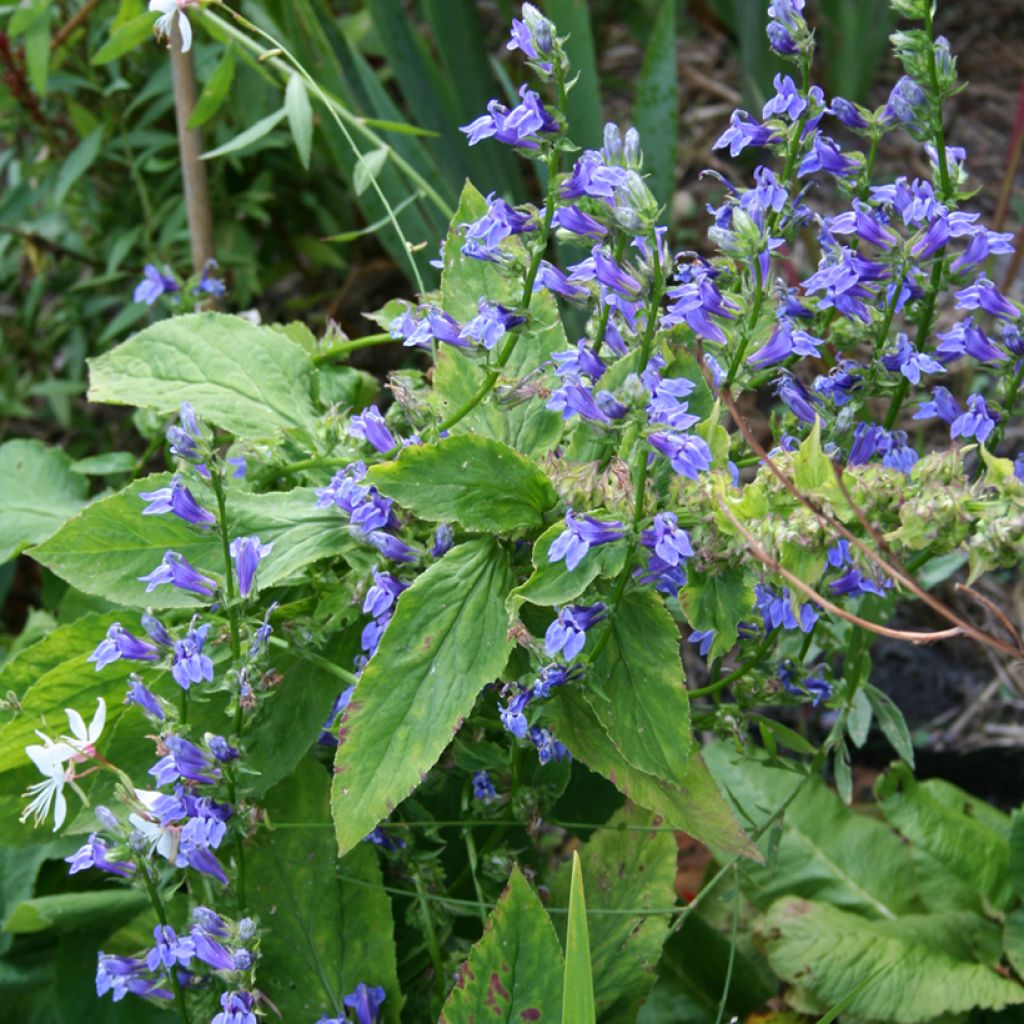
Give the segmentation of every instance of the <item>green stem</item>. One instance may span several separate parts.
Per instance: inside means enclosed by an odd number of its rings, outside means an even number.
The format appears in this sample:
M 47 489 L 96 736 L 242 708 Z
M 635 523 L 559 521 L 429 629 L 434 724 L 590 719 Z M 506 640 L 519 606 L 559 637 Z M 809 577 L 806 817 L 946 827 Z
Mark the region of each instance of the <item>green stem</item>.
M 349 685 L 354 685 L 358 680 L 358 676 L 335 664 L 328 659 L 305 648 L 294 645 L 279 637 L 272 636 L 267 639 L 270 645 L 289 650 L 301 659 L 315 665 Z
M 143 880 L 158 920 L 161 925 L 166 927 L 168 922 L 164 907 L 154 882 L 150 874 L 148 863 L 137 861 L 139 873 Z M 180 1021 L 184 1024 L 189 1024 L 190 1020 L 182 988 L 178 979 L 176 969 L 172 967 L 167 971 L 173 991 Z
M 937 105 L 934 141 L 942 193 L 941 200 L 947 203 L 953 196 L 953 190 L 949 175 L 942 119 L 942 107 L 938 75 L 938 71 L 933 42 L 933 26 L 932 3 L 925 3 L 925 29 L 929 37 L 928 54 L 928 70 L 933 96 Z
M 485 928 L 487 923 L 487 913 L 484 907 L 485 902 L 482 888 L 478 876 L 478 858 L 476 846 L 471 827 L 463 829 L 463 834 L 467 855 L 468 864 L 477 900 L 481 905 L 480 910 L 481 923 Z M 463 793 L 462 812 L 466 811 L 470 795 L 468 783 Z
M 730 949 L 721 999 L 716 1019 L 716 1024 L 722 1024 L 724 1018 L 732 981 L 737 946 L 740 905 L 740 892 L 737 867 L 733 866 L 733 885 L 734 891 Z
M 689 699 L 711 695 L 720 691 L 729 685 L 741 679 L 757 666 L 763 664 L 764 658 L 771 645 L 771 638 L 766 636 L 751 657 L 731 673 L 706 686 L 688 691 Z
M 415 871 L 412 876 L 414 883 L 419 907 L 423 919 L 427 945 L 435 975 L 435 983 L 439 996 L 443 1001 L 445 993 L 445 977 L 440 947 L 431 913 L 428 904 L 427 896 L 419 872 Z
M 232 658 L 236 666 L 240 659 L 241 648 L 238 618 L 238 610 L 235 603 L 236 596 L 233 565 L 230 550 L 230 541 L 227 523 L 225 494 L 222 479 L 219 473 L 215 471 L 211 473 L 211 481 L 215 494 L 218 507 L 218 530 L 221 536 L 223 557 L 225 569 L 225 603 L 230 622 Z
M 758 320 L 762 306 L 764 295 L 763 278 L 759 259 L 755 256 L 753 261 L 755 277 L 755 290 L 750 316 L 746 325 L 741 342 L 733 358 L 726 377 L 725 386 L 730 388 L 741 365 Z
M 354 351 L 364 348 L 387 343 L 394 341 L 390 333 L 384 332 L 366 336 L 358 339 L 350 340 L 326 347 L 314 353 L 311 358 L 314 365 L 320 365 L 333 359 L 344 356 Z

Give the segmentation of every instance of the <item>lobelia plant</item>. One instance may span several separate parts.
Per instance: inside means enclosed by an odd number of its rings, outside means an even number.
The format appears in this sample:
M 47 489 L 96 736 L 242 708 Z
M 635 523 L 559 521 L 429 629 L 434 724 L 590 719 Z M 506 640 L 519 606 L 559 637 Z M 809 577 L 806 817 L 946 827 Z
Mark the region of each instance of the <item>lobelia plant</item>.
M 898 708 L 868 680 L 874 634 L 923 644 L 961 633 L 1014 658 L 1024 654 L 1017 629 L 986 598 L 964 586 L 1001 624 L 997 633 L 961 617 L 915 580 L 915 572 L 968 562 L 970 579 L 1018 561 L 1024 526 L 1024 457 L 1000 451 L 1024 376 L 1021 309 L 987 277 L 989 262 L 1012 246 L 966 210 L 966 154 L 945 144 L 941 104 L 958 88 L 955 62 L 926 2 L 893 0 L 912 25 L 892 37 L 906 72 L 883 107 L 870 111 L 811 85 L 813 38 L 799 0 L 769 3 L 769 44 L 792 65 L 758 117 L 736 110 L 717 147 L 767 153 L 748 188 L 725 179 L 709 233 L 716 254 L 673 253 L 646 181 L 638 132 L 607 125 L 601 150 L 577 150 L 563 112 L 574 75 L 555 24 L 526 3 L 509 40 L 537 79 L 462 128 L 470 145 L 506 146 L 533 163 L 546 195 L 540 207 L 466 186 L 440 253 L 441 289 L 371 315 L 393 341 L 421 351 L 431 370 L 393 373 L 390 405 L 368 404 L 366 376 L 338 364 L 361 340 L 316 340 L 300 325 L 257 326 L 241 318 L 199 311 L 154 324 L 91 364 L 91 398 L 164 414 L 179 410 L 166 436 L 172 468 L 94 501 L 29 553 L 72 586 L 115 606 L 57 630 L 7 673 L 19 713 L 3 727 L 5 787 L 27 778 L 21 746 L 40 773 L 21 818 L 66 820 L 68 786 L 94 807 L 71 820 L 89 841 L 68 858 L 71 872 L 98 868 L 147 894 L 155 917 L 150 948 L 98 953 L 97 993 L 173 1004 L 180 1019 L 245 1024 L 275 1011 L 290 1020 L 398 1020 L 402 1008 L 389 905 L 375 851 L 408 869 L 444 1020 L 467 1021 L 490 999 L 506 1019 L 591 1019 L 622 1003 L 636 1011 L 652 981 L 590 972 L 582 873 L 573 871 L 565 960 L 544 909 L 517 870 L 453 991 L 427 899 L 428 859 L 412 829 L 434 827 L 412 793 L 440 775 L 460 779 L 462 806 L 538 824 L 551 815 L 575 759 L 612 782 L 656 826 L 689 832 L 712 848 L 727 874 L 771 831 L 828 764 L 847 803 L 852 795 L 849 744 L 862 745 L 874 718 L 908 765 L 914 749 Z M 733 772 L 717 752 L 708 771 L 694 727 L 793 770 L 794 784 L 767 813 L 739 818 L 716 786 Z M 907 131 L 925 147 L 933 178 L 874 183 L 878 149 L 893 131 Z M 618 941 L 654 962 L 670 929 L 651 926 L 623 936 L 592 919 L 594 957 Z M 917 632 L 888 626 L 898 598 L 923 601 L 949 628 Z M 70 735 L 25 745 L 42 718 L 96 699 L 92 725 L 68 709 Z M 823 710 L 819 745 L 765 710 L 806 705 Z M 741 394 L 771 391 L 770 445 L 746 422 Z M 683 634 L 707 664 L 707 684 L 687 691 L 680 649 Z M 498 937 L 516 934 L 525 952 L 488 982 Z M 1001 1006 L 1024 1001 L 1022 986 L 1005 978 L 999 992 L 969 1005 Z M 153 267 L 139 288 L 154 298 L 178 284 Z M 928 445 L 905 430 L 911 410 L 942 442 Z M 964 393 L 956 365 L 975 366 L 976 392 Z M 470 872 L 482 910 L 477 850 L 467 838 Z M 189 4 L 160 5 L 165 32 Z M 616 853 L 594 839 L 585 853 L 610 864 Z M 862 139 L 866 149 L 844 149 L 827 131 Z M 97 630 L 91 655 L 79 649 L 84 624 Z M 779 747 L 809 756 L 804 764 L 780 758 Z M 585 333 L 567 336 L 568 309 Z M 781 977 L 800 976 L 781 952 Z

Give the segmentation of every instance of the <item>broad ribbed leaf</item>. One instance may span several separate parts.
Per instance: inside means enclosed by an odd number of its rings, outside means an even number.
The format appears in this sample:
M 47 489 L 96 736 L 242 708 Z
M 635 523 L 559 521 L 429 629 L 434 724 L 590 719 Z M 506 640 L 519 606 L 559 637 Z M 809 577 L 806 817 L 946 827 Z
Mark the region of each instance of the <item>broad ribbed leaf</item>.
M 71 460 L 62 450 L 47 447 L 37 440 L 12 440 L 0 445 L 0 524 L 0 563 L 5 562 L 32 544 L 39 543 L 49 537 L 83 506 L 88 490 L 86 479 L 70 470 Z
M 596 1010 L 602 1024 L 632 1024 L 651 987 L 670 921 L 669 911 L 675 903 L 676 843 L 669 831 L 643 831 L 643 827 L 652 825 L 651 813 L 627 805 L 594 834 L 582 851 L 583 878 L 587 895 L 589 935 Z M 563 865 L 552 885 L 553 906 L 567 906 L 570 886 L 569 865 Z M 653 825 L 662 821 L 654 817 Z M 630 831 L 619 830 L 629 825 Z
M 271 790 L 265 804 L 270 828 L 260 832 L 247 847 L 248 897 L 251 912 L 258 914 L 264 930 L 258 972 L 259 982 L 285 1021 L 312 1021 L 321 1016 L 338 1017 L 343 1011 L 342 999 L 361 982 L 386 989 L 380 1020 L 389 1024 L 399 1023 L 402 999 L 398 986 L 391 908 L 372 846 L 360 845 L 338 863 L 329 818 L 329 773 L 314 760 L 304 760 L 290 777 Z
M 851 811 L 829 788 L 815 778 L 805 783 L 785 812 L 784 825 L 768 867 L 746 869 L 747 896 L 758 906 L 766 909 L 776 898 L 789 894 L 822 901 L 875 918 L 890 919 L 918 909 L 914 869 L 907 846 L 884 824 L 871 817 Z M 766 767 L 746 759 L 740 760 L 729 745 L 718 743 L 705 748 L 705 756 L 715 778 L 731 797 L 740 819 L 756 829 L 781 807 L 802 779 L 793 772 Z M 759 843 L 766 855 L 773 839 L 769 831 Z
M 337 752 L 332 805 L 340 852 L 349 850 L 414 789 L 436 761 L 470 711 L 482 686 L 497 677 L 504 667 L 511 645 L 508 635 L 510 620 L 503 606 L 512 584 L 507 552 L 492 540 L 479 539 L 457 546 L 427 570 L 399 598 L 395 614 L 373 658 L 365 668 L 346 715 L 345 732 Z
M 562 1024 L 594 1024 L 596 1018 L 585 892 L 578 851 L 574 851 L 573 856 L 566 937 L 565 969 L 563 995 Z
M 551 922 L 540 901 L 516 866 L 506 889 L 488 920 L 484 934 L 471 951 L 446 1002 L 440 1018 L 440 1024 L 478 1024 L 484 1020 L 498 1024 L 521 1024 L 525 1021 L 555 1022 L 561 1013 L 563 956 Z
M 113 350 L 90 360 L 89 400 L 149 408 L 161 413 L 174 413 L 185 400 L 192 404 L 199 416 L 241 437 L 264 438 L 280 430 L 298 429 L 309 432 L 315 417 L 310 393 L 314 369 L 309 356 L 280 332 L 252 324 L 239 317 L 215 313 L 198 313 L 166 319 L 146 328 Z
M 719 852 L 744 856 L 760 861 L 762 855 L 741 829 L 729 805 L 718 790 L 699 753 L 692 751 L 685 767 L 685 784 L 677 785 L 632 767 L 617 750 L 590 703 L 574 689 L 565 688 L 545 706 L 545 720 L 575 757 L 609 780 L 627 797 L 664 818 L 667 823 L 697 838 Z
M 1008 831 L 1000 832 L 978 810 L 982 802 L 948 783 L 916 782 L 906 765 L 898 764 L 876 782 L 875 792 L 886 818 L 894 828 L 960 880 L 973 888 L 994 906 L 1005 907 L 1012 897 L 1009 872 L 1008 818 L 1000 814 Z
M 686 786 L 689 769 L 688 759 L 692 744 L 689 723 L 689 705 L 684 682 L 685 676 L 680 656 L 678 631 L 660 598 L 649 590 L 637 590 L 625 596 L 604 627 L 612 633 L 590 670 L 590 683 L 585 693 L 608 736 L 630 766 L 677 786 Z
M 513 590 L 509 597 L 509 607 L 514 613 L 524 601 L 544 607 L 568 604 L 583 593 L 592 582 L 600 576 L 607 577 L 616 575 L 622 570 L 627 544 L 624 540 L 592 547 L 572 570 L 568 570 L 564 559 L 553 563 L 547 558 L 550 547 L 565 530 L 565 523 L 560 521 L 547 529 L 535 542 L 532 553 L 534 572 L 522 585 Z
M 194 596 L 165 584 L 148 594 L 139 578 L 155 569 L 167 550 L 177 551 L 207 577 L 224 579 L 224 564 L 222 542 L 213 530 L 201 531 L 170 514 L 143 516 L 145 504 L 138 494 L 165 487 L 171 477 L 164 473 L 135 482 L 116 494 L 92 503 L 45 543 L 31 550 L 31 556 L 78 589 L 130 607 L 192 607 L 200 603 Z M 355 545 L 337 511 L 316 509 L 314 489 L 299 488 L 285 493 L 256 494 L 240 491 L 227 493 L 230 536 L 254 535 L 275 546 L 258 568 L 257 585 L 268 586 L 291 575 L 313 561 L 351 551 Z M 217 507 L 198 480 L 189 483 L 198 501 L 210 510 Z
M 406 447 L 395 461 L 378 464 L 369 470 L 368 479 L 383 493 L 422 519 L 434 522 L 456 522 L 469 531 L 496 533 L 541 527 L 544 514 L 557 503 L 557 495 L 544 473 L 527 458 L 500 442 L 472 435 L 457 435 L 432 444 Z
M 915 915 L 892 921 L 873 920 L 824 904 L 791 897 L 776 901 L 758 927 L 761 942 L 777 975 L 807 990 L 825 1007 L 845 999 L 864 977 L 874 974 L 874 982 L 858 991 L 847 1006 L 852 1017 L 903 1024 L 918 1024 L 976 1008 L 995 1009 L 1024 1003 L 1024 985 L 999 975 L 991 962 L 979 962 L 971 954 L 978 950 L 998 954 L 998 932 L 995 925 L 976 914 L 962 913 Z
M 713 658 L 728 652 L 737 642 L 739 623 L 749 616 L 754 604 L 753 583 L 747 579 L 742 565 L 733 565 L 706 572 L 696 570 L 688 571 L 687 585 L 679 592 L 680 605 L 691 627 L 696 630 L 714 630 L 714 636 L 709 656 Z
M 529 322 L 517 330 L 518 338 L 512 354 L 502 373 L 499 385 L 510 385 L 531 376 L 517 400 L 498 405 L 493 394 L 451 428 L 454 433 L 474 433 L 499 440 L 522 453 L 537 456 L 550 449 L 562 435 L 561 415 L 544 408 L 542 400 L 535 396 L 542 385 L 554 387 L 551 369 L 541 370 L 553 352 L 569 348 L 554 298 L 543 290 L 532 297 Z M 493 264 L 462 255 L 463 238 L 458 225 L 480 218 L 488 206 L 479 191 L 467 182 L 447 235 L 442 276 L 442 308 L 463 324 L 477 315 L 480 298 L 514 307 L 521 303 L 521 287 Z M 451 346 L 442 345 L 434 380 L 441 416 L 448 416 L 478 393 L 487 371 L 477 362 Z M 524 256 L 522 242 L 513 238 L 509 251 Z

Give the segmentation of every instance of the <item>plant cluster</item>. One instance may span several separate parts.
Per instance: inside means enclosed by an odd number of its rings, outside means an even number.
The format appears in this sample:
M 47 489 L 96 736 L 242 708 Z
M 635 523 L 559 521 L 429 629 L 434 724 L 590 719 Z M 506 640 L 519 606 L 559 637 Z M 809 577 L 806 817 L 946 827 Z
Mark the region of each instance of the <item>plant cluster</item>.
M 927 0 L 893 0 L 906 25 L 892 37 L 905 71 L 886 103 L 873 111 L 811 84 L 814 39 L 801 0 L 772 0 L 768 40 L 793 73 L 780 73 L 759 116 L 737 109 L 716 146 L 763 154 L 748 186 L 721 176 L 709 255 L 672 251 L 635 129 L 608 125 L 600 149 L 579 149 L 564 113 L 577 80 L 557 26 L 530 3 L 514 21 L 508 49 L 519 52 L 536 79 L 461 127 L 469 145 L 507 148 L 533 163 L 545 189 L 541 204 L 466 186 L 438 255 L 440 288 L 370 315 L 391 340 L 422 352 L 427 371 L 399 371 L 388 379 L 391 403 L 368 398 L 366 376 L 340 365 L 361 339 L 316 339 L 304 328 L 198 311 L 156 323 L 90 363 L 90 398 L 178 417 L 165 433 L 170 469 L 86 504 L 29 554 L 73 587 L 103 603 L 59 628 L 4 670 L 12 716 L 3 728 L 5 794 L 28 785 L 22 816 L 89 836 L 66 860 L 120 879 L 95 904 L 114 919 L 128 910 L 149 927 L 119 930 L 97 954 L 96 992 L 174 1006 L 179 1019 L 250 1024 L 277 1011 L 286 1020 L 634 1020 L 651 986 L 650 972 L 718 879 L 733 878 L 731 943 L 719 1021 L 730 1002 L 737 955 L 759 959 L 801 1013 L 848 1012 L 863 1020 L 935 1021 L 947 1014 L 1023 1004 L 1021 825 L 948 786 L 913 782 L 914 748 L 899 710 L 869 679 L 876 634 L 924 644 L 959 634 L 1018 659 L 1022 642 L 1007 617 L 968 585 L 983 573 L 1017 565 L 1024 530 L 1024 457 L 1001 449 L 1024 379 L 1021 309 L 988 276 L 1012 242 L 961 207 L 969 199 L 966 153 L 945 143 L 942 104 L 959 88 L 950 43 L 934 34 Z M 875 720 L 903 761 L 878 783 L 881 810 L 906 843 L 876 821 L 845 808 L 852 798 L 851 749 L 863 744 Z M 566 810 L 614 801 L 600 775 L 630 801 L 583 848 L 582 865 L 551 869 Z M 673 829 L 700 838 L 714 853 L 720 870 L 687 906 L 675 909 Z M 904 130 L 923 145 L 931 178 L 876 182 L 875 159 L 887 135 Z M 967 592 L 1000 622 L 998 631 L 962 617 L 916 580 L 924 566 L 936 577 L 967 564 Z M 916 598 L 944 623 L 928 632 L 889 624 L 898 599 Z M 748 423 L 744 393 L 771 395 L 770 443 Z M 707 684 L 687 690 L 680 648 L 683 636 L 706 666 Z M 153 267 L 138 287 L 146 296 L 178 286 Z M 757 949 L 741 947 L 738 924 L 756 914 Z M 166 30 L 198 4 L 161 5 Z M 67 902 L 33 907 L 20 917 L 67 912 Z M 41 725 L 67 709 L 69 736 Z M 452 972 L 495 908 L 453 986 Z M 4 842 L 29 840 L 4 820 Z M 490 832 L 478 847 L 469 813 Z M 842 801 L 818 777 L 829 770 Z M 703 751 L 694 730 L 716 734 Z

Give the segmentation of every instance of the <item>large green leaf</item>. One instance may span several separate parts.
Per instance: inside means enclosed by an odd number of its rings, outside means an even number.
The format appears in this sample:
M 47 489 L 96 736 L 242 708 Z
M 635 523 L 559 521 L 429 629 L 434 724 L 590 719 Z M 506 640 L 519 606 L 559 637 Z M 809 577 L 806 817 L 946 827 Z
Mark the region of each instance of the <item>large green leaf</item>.
M 500 1024 L 520 1024 L 524 1021 L 554 1022 L 559 1018 L 562 995 L 563 956 L 551 922 L 539 899 L 516 866 L 513 871 L 507 888 L 490 916 L 483 936 L 472 949 L 446 1002 L 440 1018 L 440 1024 L 476 1024 L 485 1020 Z
M 822 901 L 875 918 L 889 919 L 919 909 L 916 898 L 914 867 L 907 847 L 884 823 L 850 810 L 837 795 L 816 778 L 805 782 L 785 813 L 781 837 L 766 833 L 758 844 L 766 854 L 774 846 L 770 867 L 748 866 L 743 874 L 748 897 L 762 909 L 783 895 L 791 894 Z M 714 777 L 730 795 L 741 820 L 756 828 L 762 827 L 786 800 L 801 781 L 796 774 L 738 758 L 729 746 L 721 742 L 707 747 L 704 754 Z
M 592 547 L 572 570 L 568 570 L 564 559 L 556 562 L 548 561 L 549 548 L 566 529 L 564 522 L 558 522 L 549 527 L 537 540 L 533 546 L 532 554 L 534 573 L 510 594 L 509 606 L 514 613 L 524 601 L 546 607 L 566 604 L 580 596 L 596 578 L 616 575 L 621 571 L 627 546 L 624 540 Z
M 562 1024 L 595 1024 L 596 1016 L 585 890 L 578 852 L 573 851 L 566 937 L 565 967 L 563 993 Z
M 88 486 L 85 478 L 71 471 L 71 459 L 61 450 L 47 447 L 37 440 L 12 440 L 0 445 L 0 479 L 4 480 L 0 493 L 0 563 L 5 562 L 30 545 L 43 541 L 50 536 L 81 508 L 87 495 Z
M 575 688 L 563 688 L 545 707 L 545 720 L 575 757 L 609 780 L 625 795 L 638 804 L 658 814 L 669 824 L 692 835 L 722 854 L 734 854 L 761 860 L 761 854 L 740 827 L 730 807 L 716 786 L 699 753 L 693 750 L 686 764 L 684 784 L 675 784 L 635 768 L 625 760 L 613 744 L 591 704 Z
M 132 917 L 149 904 L 148 897 L 143 891 L 131 889 L 109 888 L 104 890 L 64 893 L 27 899 L 15 906 L 8 914 L 2 924 L 3 930 L 15 934 L 33 933 L 52 928 L 64 930 L 95 929 L 111 922 Z
M 518 330 L 516 346 L 502 373 L 498 388 L 513 384 L 530 374 L 532 378 L 521 394 L 500 403 L 496 391 L 451 428 L 454 433 L 473 433 L 499 440 L 524 454 L 538 456 L 551 448 L 562 435 L 561 415 L 544 408 L 537 394 L 544 382 L 551 386 L 551 371 L 536 375 L 554 352 L 569 348 L 555 301 L 547 291 L 539 291 L 532 297 L 529 322 Z M 520 280 L 492 263 L 463 256 L 459 224 L 478 219 L 486 210 L 486 200 L 471 184 L 467 183 L 447 235 L 442 276 L 442 306 L 454 319 L 464 322 L 477 315 L 480 298 L 516 308 L 522 299 Z M 486 375 L 482 365 L 455 348 L 445 345 L 440 353 L 434 379 L 436 396 L 440 401 L 442 415 L 449 415 L 476 395 Z M 514 238 L 509 251 L 524 256 L 522 243 Z
M 743 565 L 730 565 L 707 571 L 689 570 L 687 584 L 679 593 L 680 604 L 689 623 L 696 630 L 715 630 L 710 653 L 711 658 L 727 653 L 737 642 L 739 623 L 748 617 L 754 605 L 754 594 L 752 582 L 748 581 Z
M 6 919 L 16 906 L 31 898 L 38 872 L 44 861 L 49 858 L 64 855 L 63 842 L 59 841 L 51 844 L 41 845 L 26 850 L 0 847 L 0 922 Z M 6 953 L 13 941 L 12 933 L 4 931 L 0 933 L 0 956 Z
M 684 682 L 685 676 L 679 652 L 679 632 L 659 596 L 648 590 L 637 590 L 625 596 L 604 627 L 612 633 L 590 670 L 586 695 L 607 734 L 625 759 L 635 768 L 674 785 L 686 785 L 692 741 L 689 726 L 689 705 Z
M 139 578 L 157 567 L 167 549 L 179 552 L 202 573 L 224 579 L 222 542 L 213 530 L 202 531 L 171 515 L 144 516 L 140 493 L 166 486 L 169 476 L 162 473 L 134 482 L 122 491 L 90 504 L 49 540 L 31 551 L 33 557 L 77 589 L 132 607 L 194 607 L 200 602 L 196 597 L 166 584 L 147 594 Z M 230 536 L 257 535 L 263 543 L 274 543 L 273 550 L 260 565 L 256 582 L 266 587 L 293 574 L 311 562 L 352 550 L 355 544 L 336 511 L 316 509 L 314 490 L 302 488 L 288 492 L 257 495 L 246 491 L 229 492 L 227 504 Z M 192 485 L 198 499 L 203 495 L 198 483 Z M 207 507 L 213 507 L 212 498 L 201 498 Z
M 979 809 L 984 803 L 947 783 L 917 782 L 906 765 L 898 764 L 876 782 L 875 792 L 886 817 L 893 827 L 959 879 L 972 887 L 993 906 L 1005 908 L 1012 897 L 1009 870 L 1008 818 L 999 815 L 1006 823 L 1007 831 L 1000 833 Z
M 348 851 L 418 785 L 424 773 L 432 767 L 471 709 L 482 686 L 497 677 L 504 667 L 510 649 L 509 618 L 503 607 L 512 583 L 507 552 L 492 540 L 479 539 L 457 546 L 423 573 L 399 598 L 395 614 L 373 658 L 364 669 L 354 697 L 346 713 L 345 733 L 337 751 L 332 804 L 340 851 Z
M 185 400 L 192 404 L 199 416 L 239 436 L 263 438 L 279 430 L 299 429 L 308 433 L 315 418 L 311 395 L 314 368 L 309 356 L 283 334 L 236 317 L 212 312 L 174 317 L 149 326 L 113 350 L 90 360 L 89 400 L 149 408 L 161 413 L 174 413 Z
M 270 829 L 260 832 L 247 848 L 248 894 L 250 909 L 259 916 L 264 929 L 258 972 L 259 983 L 286 1021 L 311 1021 L 320 1016 L 341 1016 L 343 995 L 352 992 L 360 981 L 386 990 L 381 1019 L 389 1024 L 399 1022 L 402 1000 L 398 985 L 391 909 L 372 846 L 360 845 L 338 863 L 329 812 L 329 775 L 320 764 L 306 759 L 291 776 L 268 792 L 265 804 Z
M 651 813 L 627 805 L 598 830 L 582 850 L 583 878 L 587 895 L 589 934 L 596 1009 L 602 1024 L 631 1024 L 651 988 L 670 920 L 666 912 L 675 904 L 676 843 L 668 831 L 642 831 L 653 823 Z M 551 886 L 553 906 L 567 906 L 570 884 L 569 865 L 563 865 Z
M 368 478 L 379 490 L 422 519 L 435 522 L 456 522 L 469 531 L 496 533 L 541 527 L 545 513 L 557 503 L 557 496 L 547 478 L 535 464 L 504 444 L 484 437 L 464 434 L 447 438 L 433 445 L 418 445 L 405 448 L 397 460 L 376 465 L 369 470 Z
M 866 977 L 874 975 L 874 981 L 860 990 L 847 1005 L 851 1016 L 900 1024 L 917 1024 L 975 1008 L 996 1009 L 1024 1003 L 1024 985 L 1000 976 L 990 962 L 979 962 L 972 954 L 998 945 L 998 932 L 992 923 L 970 913 L 916 915 L 892 921 L 873 920 L 824 904 L 791 897 L 776 901 L 759 926 L 760 939 L 775 972 L 786 981 L 803 987 L 826 1007 L 850 996 L 851 991 Z

